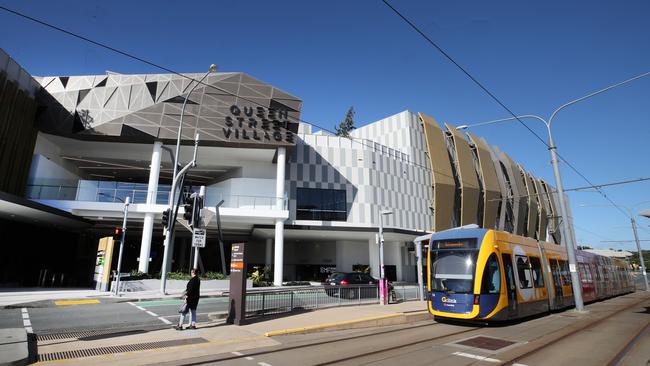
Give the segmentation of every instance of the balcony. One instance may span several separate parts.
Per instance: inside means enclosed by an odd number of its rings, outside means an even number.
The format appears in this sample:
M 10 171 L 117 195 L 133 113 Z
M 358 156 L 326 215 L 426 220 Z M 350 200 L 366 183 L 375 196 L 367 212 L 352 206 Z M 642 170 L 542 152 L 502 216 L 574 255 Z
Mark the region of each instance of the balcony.
M 136 204 L 146 204 L 148 184 L 120 182 L 80 180 L 74 185 L 27 185 L 26 198 L 34 200 L 50 200 L 69 201 L 115 203 L 124 202 L 125 198 L 130 196 L 130 202 Z M 260 195 L 246 195 L 230 194 L 221 188 L 213 187 L 206 187 L 205 207 L 213 207 L 223 199 L 223 208 L 234 208 L 272 210 L 280 209 L 287 210 L 288 202 L 287 197 L 275 197 Z M 169 201 L 170 185 L 160 185 L 155 195 L 155 204 L 167 205 Z M 198 191 L 198 186 L 192 189 Z

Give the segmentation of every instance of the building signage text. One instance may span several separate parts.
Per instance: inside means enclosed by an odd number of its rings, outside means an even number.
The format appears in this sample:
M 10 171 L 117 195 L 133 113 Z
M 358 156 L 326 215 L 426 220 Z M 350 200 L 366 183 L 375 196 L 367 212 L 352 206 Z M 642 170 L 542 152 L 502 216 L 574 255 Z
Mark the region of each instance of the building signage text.
M 240 107 L 234 104 L 230 108 L 231 115 L 225 117 L 225 126 L 223 129 L 224 136 L 229 140 L 246 140 L 270 142 L 275 142 L 279 143 L 283 142 L 293 144 L 295 143 L 295 134 L 287 128 L 291 123 L 288 117 L 288 111 L 285 109 L 280 109 L 260 107 Z

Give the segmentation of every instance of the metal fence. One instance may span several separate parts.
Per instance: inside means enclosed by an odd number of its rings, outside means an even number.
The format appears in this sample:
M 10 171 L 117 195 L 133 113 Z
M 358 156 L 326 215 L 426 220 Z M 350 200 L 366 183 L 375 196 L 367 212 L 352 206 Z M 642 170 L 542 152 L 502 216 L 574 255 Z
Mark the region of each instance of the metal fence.
M 330 307 L 379 303 L 379 294 L 378 287 L 373 285 L 359 285 L 357 286 L 317 286 L 283 289 L 256 290 L 247 293 L 246 306 L 246 312 L 250 315 L 263 315 L 284 313 L 296 310 L 309 310 Z M 389 302 L 399 302 L 413 300 L 419 300 L 419 289 L 416 285 L 394 286 Z

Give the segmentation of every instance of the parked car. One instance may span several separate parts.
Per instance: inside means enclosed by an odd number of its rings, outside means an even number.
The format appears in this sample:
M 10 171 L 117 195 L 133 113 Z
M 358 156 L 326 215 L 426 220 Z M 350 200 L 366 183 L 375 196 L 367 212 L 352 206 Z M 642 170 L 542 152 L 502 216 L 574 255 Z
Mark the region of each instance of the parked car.
M 352 299 L 360 297 L 363 298 L 376 297 L 377 295 L 379 280 L 366 273 L 356 272 L 334 272 L 324 282 L 327 295 L 333 297 L 337 297 L 340 293 L 341 298 Z M 389 281 L 389 292 L 392 292 L 393 288 L 392 284 Z

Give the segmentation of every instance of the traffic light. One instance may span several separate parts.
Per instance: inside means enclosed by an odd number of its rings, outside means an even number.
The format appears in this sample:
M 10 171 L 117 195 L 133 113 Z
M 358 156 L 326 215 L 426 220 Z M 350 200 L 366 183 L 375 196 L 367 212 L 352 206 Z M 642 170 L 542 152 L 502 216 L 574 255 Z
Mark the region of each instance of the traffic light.
M 171 210 L 169 208 L 165 210 L 164 210 L 162 214 L 162 223 L 163 227 L 169 227 L 170 214 Z
M 183 205 L 184 211 L 183 217 L 188 223 L 188 225 L 192 226 L 193 222 L 194 212 L 194 200 L 195 199 L 191 198 L 188 203 L 187 203 Z
M 115 241 L 119 241 L 121 240 L 122 228 L 120 227 L 115 227 L 113 233 L 113 240 Z

